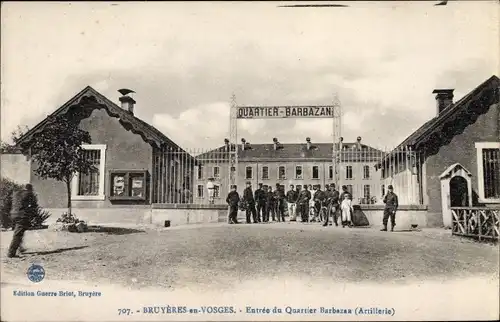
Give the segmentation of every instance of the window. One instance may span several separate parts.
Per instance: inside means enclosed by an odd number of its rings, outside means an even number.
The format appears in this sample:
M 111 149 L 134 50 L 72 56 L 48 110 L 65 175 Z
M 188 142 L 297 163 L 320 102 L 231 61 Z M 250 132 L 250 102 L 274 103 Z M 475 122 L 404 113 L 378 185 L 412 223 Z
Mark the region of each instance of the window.
M 198 176 L 197 174 L 198 180 L 203 180 L 203 167 L 204 166 L 200 165 L 198 167 Z
M 279 166 L 278 171 L 278 179 L 281 180 L 285 180 L 286 178 L 286 170 L 285 166 Z
M 312 169 L 312 179 L 319 179 L 319 167 L 317 166 L 313 166 Z
M 363 168 L 363 179 L 370 179 L 370 167 L 368 165 L 364 165 Z
M 214 166 L 213 169 L 213 177 L 216 178 L 220 178 L 220 167 L 218 166 Z
M 364 193 L 364 197 L 367 203 L 369 203 L 369 201 L 371 197 L 370 185 L 364 185 L 363 191 Z
M 266 166 L 265 165 L 262 169 L 262 179 L 265 180 L 269 179 L 269 168 Z
M 333 179 L 333 167 L 331 164 L 329 167 L 329 179 Z
M 382 196 L 385 196 L 385 185 L 381 185 L 381 188 Z
M 295 169 L 295 178 L 298 179 L 303 179 L 302 168 L 302 166 L 296 166 Z
M 352 166 L 346 166 L 346 179 L 350 180 L 354 178 L 353 177 Z
M 122 170 L 111 170 L 110 173 L 110 185 L 109 200 L 146 200 L 146 185 L 147 171 L 145 170 L 134 171 Z
M 220 187 L 219 185 L 215 185 L 214 188 L 214 198 L 220 198 Z
M 484 203 L 493 202 L 500 202 L 500 142 L 478 142 L 476 144 L 478 175 L 478 187 L 479 201 Z
M 248 179 L 252 179 L 253 177 L 253 171 L 252 167 L 248 166 L 247 168 L 246 166 L 246 174 L 245 178 Z
M 105 198 L 104 186 L 105 160 L 106 145 L 82 145 L 83 153 L 83 157 L 90 161 L 94 168 L 87 174 L 76 173 L 72 182 L 72 199 L 77 200 L 104 200 Z
M 204 196 L 204 185 L 197 185 L 197 198 L 203 198 Z
M 347 189 L 347 190 L 351 195 L 352 197 L 353 195 L 353 186 L 351 185 L 346 185 Z

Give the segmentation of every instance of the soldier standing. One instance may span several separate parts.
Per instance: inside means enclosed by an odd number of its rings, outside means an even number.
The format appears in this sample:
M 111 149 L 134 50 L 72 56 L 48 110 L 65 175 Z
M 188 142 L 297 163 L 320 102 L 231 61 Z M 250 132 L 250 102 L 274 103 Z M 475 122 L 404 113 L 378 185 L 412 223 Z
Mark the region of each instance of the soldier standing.
M 253 223 L 257 223 L 261 220 L 257 217 L 257 212 L 256 212 L 254 195 L 251 186 L 251 182 L 247 182 L 247 186 L 243 194 L 243 199 L 246 204 L 246 221 L 249 225 L 251 222 L 251 213 L 253 218 Z
M 398 199 L 397 195 L 393 192 L 393 186 L 389 184 L 388 188 L 388 192 L 384 198 L 383 201 L 385 203 L 383 219 L 383 224 L 384 228 L 380 230 L 383 231 L 387 231 L 387 225 L 389 217 L 390 217 L 391 221 L 391 232 L 393 232 L 396 224 L 395 223 L 395 219 L 396 213 L 398 206 Z
M 229 209 L 229 223 L 232 224 L 238 224 L 237 218 L 239 201 L 240 201 L 240 197 L 237 191 L 237 186 L 232 184 L 231 189 L 231 190 L 228 195 L 226 201 L 228 203 Z
M 331 214 L 333 217 L 333 221 L 337 227 L 338 225 L 338 220 L 339 198 L 339 193 L 335 188 L 335 184 L 331 183 L 328 188 L 327 192 L 328 214 L 326 217 L 326 220 L 323 226 L 327 226 L 328 224 L 332 225 L 331 221 L 329 224 L 329 218 Z
M 269 220 L 269 213 L 271 213 L 271 215 L 272 221 L 276 221 L 275 215 L 276 213 L 276 205 L 274 192 L 272 190 L 272 186 L 270 186 L 269 185 L 268 190 L 266 197 L 266 205 L 267 217 Z
M 285 198 L 285 194 L 279 183 L 277 183 L 276 186 L 275 194 L 276 208 L 277 217 L 278 221 L 286 222 L 285 221 L 285 204 L 284 206 Z
M 259 182 L 259 187 L 254 193 L 257 209 L 256 208 L 257 214 L 258 219 L 259 217 L 259 221 L 265 221 L 265 210 L 266 202 L 265 193 L 263 189 L 263 184 Z
M 288 209 L 288 213 L 290 217 L 290 221 L 296 221 L 296 204 L 298 196 L 298 192 L 294 189 L 294 185 L 290 185 L 290 190 L 287 192 L 286 197 L 287 205 Z
M 304 222 L 308 222 L 308 215 L 309 211 L 308 210 L 309 202 L 311 198 L 311 193 L 308 189 L 307 185 L 304 185 L 304 190 L 301 191 L 299 195 L 298 202 L 299 207 L 301 216 L 301 221 Z
M 24 252 L 23 241 L 25 231 L 30 227 L 31 218 L 34 216 L 34 209 L 37 204 L 36 196 L 33 191 L 33 187 L 31 184 L 27 184 L 23 190 L 13 192 L 12 196 L 13 200 L 12 201 L 11 218 L 14 225 L 14 231 L 12 240 L 8 250 L 7 257 L 12 258 L 17 256 L 16 254 L 18 249 L 22 252 Z

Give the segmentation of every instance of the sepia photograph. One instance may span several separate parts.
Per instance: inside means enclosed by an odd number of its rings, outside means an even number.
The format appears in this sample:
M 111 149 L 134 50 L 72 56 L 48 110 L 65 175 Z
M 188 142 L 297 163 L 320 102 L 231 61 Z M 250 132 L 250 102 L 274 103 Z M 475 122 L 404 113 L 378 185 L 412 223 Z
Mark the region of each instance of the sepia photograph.
M 465 1 L 202 1 L 1 2 L 0 273 L 0 321 L 481 321 L 500 320 L 500 266 L 500 2 L 495 0 Z

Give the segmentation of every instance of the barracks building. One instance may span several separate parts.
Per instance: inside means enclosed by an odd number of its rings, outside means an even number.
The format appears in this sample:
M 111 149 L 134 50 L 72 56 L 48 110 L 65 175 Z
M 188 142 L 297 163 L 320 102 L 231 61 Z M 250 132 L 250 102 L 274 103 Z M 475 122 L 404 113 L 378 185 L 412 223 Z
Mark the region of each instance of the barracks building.
M 323 190 L 325 185 L 334 182 L 334 171 L 332 159 L 333 153 L 333 143 L 313 143 L 309 137 L 302 143 L 281 144 L 276 137 L 267 144 L 252 144 L 243 139 L 237 148 L 238 158 L 238 168 L 237 175 L 238 192 L 242 192 L 246 182 L 251 182 L 253 189 L 257 188 L 259 183 L 275 188 L 277 184 L 283 185 L 287 191 L 289 186 L 320 185 Z M 342 150 L 339 173 L 340 181 L 337 185 L 346 185 L 353 195 L 355 203 L 366 204 L 377 204 L 381 202 L 382 192 L 380 172 L 375 171 L 375 166 L 382 156 L 383 152 L 361 143 L 359 136 L 356 143 L 342 143 Z M 208 203 L 208 199 L 206 186 L 209 179 L 213 178 L 215 185 L 215 203 L 224 203 L 230 185 L 229 145 L 227 138 L 224 145 L 218 148 L 196 156 L 197 163 L 195 177 L 194 203 Z

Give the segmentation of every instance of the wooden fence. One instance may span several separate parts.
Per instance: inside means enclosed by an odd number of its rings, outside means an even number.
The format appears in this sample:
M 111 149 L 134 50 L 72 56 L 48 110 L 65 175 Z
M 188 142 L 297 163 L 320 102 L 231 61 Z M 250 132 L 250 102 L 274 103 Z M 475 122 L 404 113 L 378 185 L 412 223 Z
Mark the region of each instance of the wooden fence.
M 452 215 L 452 234 L 457 235 L 477 238 L 480 240 L 486 240 L 498 241 L 499 237 L 500 208 L 472 207 L 451 207 Z

